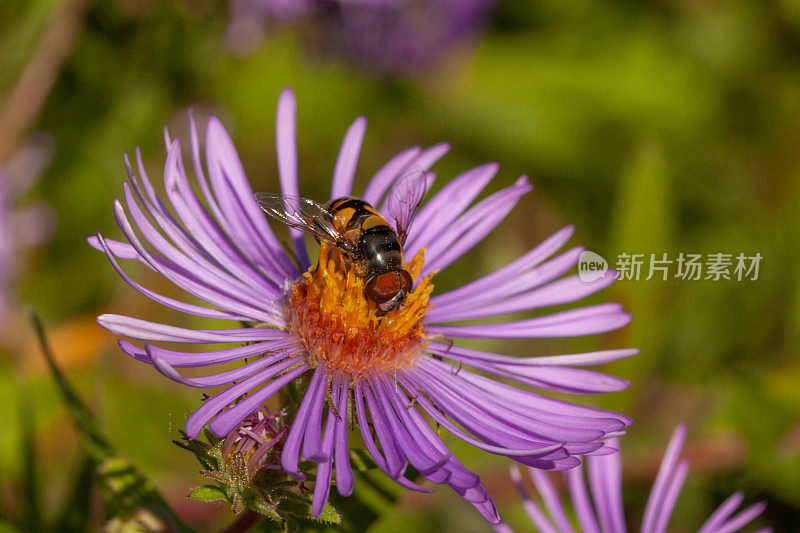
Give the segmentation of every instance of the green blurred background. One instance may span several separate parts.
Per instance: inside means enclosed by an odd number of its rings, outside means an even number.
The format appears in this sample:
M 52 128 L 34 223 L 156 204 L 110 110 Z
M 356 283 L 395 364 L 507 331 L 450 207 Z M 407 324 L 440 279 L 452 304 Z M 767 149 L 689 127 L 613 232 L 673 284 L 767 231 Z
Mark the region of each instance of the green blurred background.
M 507 0 L 499 3 L 482 37 L 453 49 L 441 62 L 421 73 L 392 78 L 352 69 L 347 61 L 315 56 L 303 48 L 305 27 L 273 28 L 249 55 L 233 55 L 224 47 L 228 5 L 219 1 L 71 0 L 0 1 L 0 107 L 29 67 L 45 55 L 44 76 L 26 96 L 22 124 L 0 120 L 0 161 L 39 131 L 53 139 L 53 160 L 19 206 L 42 200 L 54 209 L 58 223 L 50 243 L 25 253 L 12 308 L 3 325 L 0 372 L 0 518 L 15 520 L 32 485 L 42 494 L 45 515 L 66 498 L 82 456 L 79 441 L 43 362 L 22 307 L 33 307 L 43 318 L 60 365 L 93 408 L 113 444 L 155 482 L 183 519 L 205 531 L 217 528 L 233 519 L 224 507 L 184 500 L 189 489 L 202 483 L 194 458 L 170 444 L 200 395 L 125 357 L 93 318 L 103 312 L 121 313 L 181 325 L 197 323 L 159 307 L 123 284 L 103 256 L 86 245 L 85 238 L 97 232 L 119 239 L 111 209 L 125 175 L 121 154 L 141 146 L 150 176 L 157 180 L 164 161 L 162 126 L 188 142 L 186 111 L 219 116 L 232 135 L 255 191 L 278 189 L 274 143 L 274 111 L 280 89 L 291 85 L 297 94 L 301 193 L 324 200 L 341 137 L 355 116 L 366 115 L 370 123 L 358 169 L 356 191 L 393 154 L 409 145 L 450 141 L 453 149 L 437 166 L 439 185 L 469 166 L 499 160 L 502 171 L 486 191 L 494 191 L 526 173 L 535 186 L 495 233 L 437 280 L 442 289 L 465 282 L 462 272 L 486 272 L 514 258 L 566 223 L 578 227 L 572 245 L 581 244 L 613 261 L 618 253 L 760 253 L 763 257 L 758 281 L 620 281 L 592 300 L 618 300 L 635 316 L 625 329 L 596 339 L 483 343 L 472 345 L 518 355 L 553 354 L 594 347 L 639 347 L 641 355 L 603 370 L 633 382 L 629 391 L 573 401 L 621 410 L 636 420 L 623 444 L 629 524 L 637 524 L 663 449 L 676 423 L 687 421 L 692 472 L 672 523 L 672 531 L 692 531 L 730 492 L 744 490 L 748 503 L 766 499 L 769 506 L 759 524 L 772 524 L 776 531 L 797 531 L 800 518 L 800 270 L 800 1 L 603 1 Z M 408 494 L 373 527 L 373 531 L 489 531 L 482 519 L 453 492 L 439 487 L 434 495 Z M 510 483 L 505 459 L 480 453 L 450 438 L 460 459 L 481 474 L 507 520 L 520 531 L 532 531 Z M 175 296 L 177 291 L 145 269 L 132 264 L 128 270 L 147 287 Z M 31 453 L 37 459 L 34 473 L 24 458 Z M 101 524 L 102 511 L 93 506 L 94 525 Z

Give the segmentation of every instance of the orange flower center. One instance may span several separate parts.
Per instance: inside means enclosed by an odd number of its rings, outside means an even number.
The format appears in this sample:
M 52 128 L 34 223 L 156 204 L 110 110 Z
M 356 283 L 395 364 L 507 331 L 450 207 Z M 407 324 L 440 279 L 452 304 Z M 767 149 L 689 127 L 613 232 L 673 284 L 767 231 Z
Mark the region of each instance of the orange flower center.
M 325 364 L 332 370 L 357 376 L 373 373 L 391 373 L 411 365 L 424 350 L 427 343 L 423 320 L 429 305 L 429 300 L 433 287 L 430 274 L 420 281 L 401 306 L 382 315 L 376 303 L 364 298 L 365 279 L 356 275 L 351 265 L 345 265 L 339 253 L 322 244 L 317 269 L 312 268 L 292 287 L 289 302 L 290 328 L 295 337 L 300 339 L 308 354 L 311 365 Z M 424 263 L 423 251 L 419 251 L 407 266 L 412 279 L 416 280 Z

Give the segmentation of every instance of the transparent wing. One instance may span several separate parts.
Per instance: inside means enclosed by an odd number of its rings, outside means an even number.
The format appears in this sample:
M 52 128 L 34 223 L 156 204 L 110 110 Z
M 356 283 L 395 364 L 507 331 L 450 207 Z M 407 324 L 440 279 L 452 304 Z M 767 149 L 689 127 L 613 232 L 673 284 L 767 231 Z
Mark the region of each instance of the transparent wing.
M 385 207 L 386 211 L 396 224 L 396 229 L 401 246 L 405 243 L 408 229 L 411 225 L 418 208 L 427 191 L 428 183 L 428 174 L 421 169 L 416 169 L 402 176 L 396 180 L 388 194 Z
M 314 237 L 321 242 L 326 242 L 348 253 L 353 253 L 354 251 L 351 243 L 343 238 L 333 225 L 331 216 L 326 207 L 312 200 L 296 196 L 273 193 L 264 193 L 260 192 L 254 194 L 256 201 L 264 212 L 271 217 Z

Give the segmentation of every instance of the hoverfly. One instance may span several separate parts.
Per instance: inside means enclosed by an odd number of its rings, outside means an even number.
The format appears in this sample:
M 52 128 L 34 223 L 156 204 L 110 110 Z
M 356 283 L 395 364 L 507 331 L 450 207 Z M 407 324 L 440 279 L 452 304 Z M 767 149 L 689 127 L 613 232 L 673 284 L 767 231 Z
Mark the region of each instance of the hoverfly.
M 383 314 L 400 306 L 412 288 L 412 278 L 406 268 L 402 250 L 407 236 L 407 232 L 427 188 L 427 175 L 419 170 L 403 176 L 395 182 L 388 194 L 385 209 L 396 224 L 393 229 L 385 218 L 366 201 L 352 197 L 337 198 L 323 205 L 312 200 L 300 197 L 275 193 L 256 193 L 255 197 L 262 210 L 268 215 L 315 238 L 319 243 L 327 243 L 342 252 L 358 276 L 365 280 L 364 297 L 377 304 Z

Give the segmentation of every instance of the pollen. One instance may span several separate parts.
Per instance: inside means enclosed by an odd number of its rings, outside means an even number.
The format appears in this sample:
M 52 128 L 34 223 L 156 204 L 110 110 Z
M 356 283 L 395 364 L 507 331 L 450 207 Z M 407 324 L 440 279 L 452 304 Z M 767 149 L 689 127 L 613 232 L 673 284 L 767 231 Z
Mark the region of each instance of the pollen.
M 309 269 L 291 289 L 289 296 L 290 329 L 307 350 L 310 365 L 325 364 L 334 372 L 358 376 L 376 373 L 391 373 L 411 365 L 427 346 L 426 333 L 423 320 L 429 307 L 429 300 L 433 287 L 430 274 L 422 278 L 400 307 L 383 314 L 375 303 L 364 297 L 365 281 L 339 253 L 322 243 L 318 267 Z M 415 282 L 419 276 L 425 257 L 421 249 L 406 266 Z

